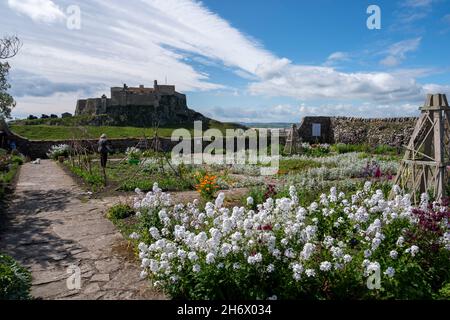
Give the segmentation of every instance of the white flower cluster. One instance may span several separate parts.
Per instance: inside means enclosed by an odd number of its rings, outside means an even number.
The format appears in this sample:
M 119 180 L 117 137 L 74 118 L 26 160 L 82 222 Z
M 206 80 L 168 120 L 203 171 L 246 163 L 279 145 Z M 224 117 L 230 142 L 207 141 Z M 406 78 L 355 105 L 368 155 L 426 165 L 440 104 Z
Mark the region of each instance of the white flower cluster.
M 135 147 L 128 147 L 125 152 L 126 155 L 128 159 L 136 159 L 140 157 L 142 153 L 140 149 Z
M 53 145 L 47 153 L 47 156 L 50 158 L 54 159 L 60 156 L 68 155 L 70 151 L 70 146 L 66 144 L 60 144 L 58 145 Z
M 300 207 L 294 186 L 290 188 L 290 197 L 275 200 L 270 198 L 264 203 L 257 205 L 258 210 L 248 210 L 243 207 L 235 207 L 231 209 L 223 207 L 224 193 L 219 194 L 214 203 L 207 203 L 204 210 L 199 209 L 198 200 L 186 205 L 180 204 L 172 205 L 170 195 L 162 192 L 155 183 L 152 193 L 143 194 L 138 189 L 134 207 L 143 214 L 157 214 L 163 227 L 150 227 L 149 232 L 153 240 L 149 243 L 140 243 L 138 247 L 142 261 L 143 275 L 149 275 L 162 283 L 175 283 L 188 272 L 200 273 L 229 267 L 231 273 L 258 270 L 258 274 L 267 275 L 279 270 L 290 270 L 291 278 L 296 281 L 342 271 L 350 264 L 357 263 L 362 273 L 366 276 L 383 268 L 385 277 L 391 278 L 395 276 L 394 267 L 388 265 L 382 266 L 381 261 L 396 262 L 403 254 L 413 258 L 421 251 L 415 244 L 406 249 L 398 250 L 406 244 L 400 230 L 396 235 L 392 245 L 392 241 L 386 241 L 387 229 L 398 221 L 413 225 L 416 221 L 413 216 L 410 196 L 398 194 L 393 200 L 387 201 L 380 190 L 371 193 L 371 186 L 368 182 L 363 189 L 349 198 L 333 188 L 328 195 L 322 195 L 318 203 L 314 202 L 308 207 Z M 336 229 L 346 231 L 341 235 L 325 234 L 323 230 L 329 232 Z M 354 248 L 354 239 L 358 239 L 358 247 Z M 359 256 L 365 258 L 361 267 L 360 263 Z M 383 258 L 378 261 L 381 252 L 385 252 Z M 252 204 L 254 199 L 248 198 L 247 203 Z M 448 242 L 448 232 L 443 240 Z M 323 227 L 330 224 L 329 229 Z

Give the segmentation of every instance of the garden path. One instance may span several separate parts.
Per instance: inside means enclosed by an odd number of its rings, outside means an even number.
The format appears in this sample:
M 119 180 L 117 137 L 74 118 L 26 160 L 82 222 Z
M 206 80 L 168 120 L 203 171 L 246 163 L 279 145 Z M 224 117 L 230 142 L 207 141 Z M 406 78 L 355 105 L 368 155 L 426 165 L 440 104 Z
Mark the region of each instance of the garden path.
M 21 167 L 15 192 L 8 206 L 4 225 L 0 231 L 0 251 L 8 254 L 15 258 L 32 272 L 32 295 L 37 298 L 50 299 L 159 299 L 165 297 L 149 287 L 148 282 L 139 278 L 140 268 L 125 240 L 111 222 L 104 217 L 105 208 L 110 204 L 111 199 L 88 199 L 72 179 L 54 161 L 44 160 L 39 165 L 28 163 Z M 68 266 L 77 266 L 81 273 L 81 289 L 69 290 L 66 281 L 71 275 L 68 270 Z

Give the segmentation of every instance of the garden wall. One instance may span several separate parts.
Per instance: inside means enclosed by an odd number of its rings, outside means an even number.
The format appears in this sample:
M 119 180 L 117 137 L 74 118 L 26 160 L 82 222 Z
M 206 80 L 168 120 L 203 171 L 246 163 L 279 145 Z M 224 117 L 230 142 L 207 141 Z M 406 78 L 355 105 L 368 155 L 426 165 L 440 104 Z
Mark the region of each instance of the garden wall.
M 30 140 L 13 133 L 11 133 L 8 139 L 15 141 L 18 149 L 21 153 L 33 159 L 40 158 L 47 158 L 46 154 L 52 146 L 62 144 L 73 145 L 74 141 L 72 140 Z M 110 144 L 115 152 L 124 152 L 129 147 L 137 147 L 144 150 L 152 148 L 152 139 L 146 140 L 138 138 L 125 138 L 121 139 L 109 139 Z M 167 152 L 172 151 L 173 147 L 181 142 L 173 141 L 169 138 L 159 138 L 160 150 Z M 75 141 L 82 144 L 82 146 L 96 152 L 98 139 L 86 139 Z M 208 141 L 203 141 L 203 149 L 212 143 Z M 194 152 L 194 143 L 190 140 L 189 140 L 191 147 L 191 152 Z M 236 138 L 234 142 L 235 151 L 237 151 L 238 144 Z M 280 143 L 284 143 L 285 138 L 280 138 Z M 249 146 L 248 140 L 246 140 L 246 148 L 250 147 Z M 224 138 L 223 145 L 226 149 L 226 142 Z M 267 142 L 270 146 L 270 136 Z
M 304 117 L 298 129 L 302 140 L 308 142 L 335 143 L 358 144 L 382 145 L 382 144 L 396 147 L 400 147 L 408 143 L 418 118 L 413 117 L 393 118 L 363 118 L 341 117 Z M 320 124 L 320 137 L 313 136 L 313 124 Z

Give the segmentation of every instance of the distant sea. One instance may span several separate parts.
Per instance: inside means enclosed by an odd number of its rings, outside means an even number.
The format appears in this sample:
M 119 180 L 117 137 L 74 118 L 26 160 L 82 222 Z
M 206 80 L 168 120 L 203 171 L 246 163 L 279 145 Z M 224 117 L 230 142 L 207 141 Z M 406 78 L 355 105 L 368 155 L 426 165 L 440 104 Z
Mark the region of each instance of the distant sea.
M 290 128 L 292 124 L 292 123 L 277 122 L 269 123 L 248 122 L 239 122 L 239 124 L 243 125 L 250 128 Z

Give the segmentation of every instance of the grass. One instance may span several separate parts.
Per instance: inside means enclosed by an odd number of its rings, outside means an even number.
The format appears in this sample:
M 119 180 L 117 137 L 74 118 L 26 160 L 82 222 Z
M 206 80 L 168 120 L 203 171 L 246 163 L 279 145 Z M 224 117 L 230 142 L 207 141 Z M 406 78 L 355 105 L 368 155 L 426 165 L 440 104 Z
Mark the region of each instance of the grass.
M 11 130 L 15 133 L 31 140 L 66 140 L 84 138 L 97 138 L 104 133 L 110 138 L 138 138 L 146 136 L 150 137 L 154 135 L 155 131 L 153 128 L 133 127 L 127 126 L 123 127 L 113 126 L 97 126 L 87 125 L 92 117 L 86 116 L 52 119 L 19 120 L 13 121 L 9 124 Z M 161 137 L 171 137 L 173 130 L 180 128 L 184 128 L 189 130 L 193 135 L 193 123 L 188 123 L 184 124 L 168 125 L 158 128 L 158 135 Z M 203 130 L 211 128 L 218 129 L 223 132 L 227 129 L 235 129 L 242 126 L 231 123 L 224 123 L 213 120 L 208 123 L 208 128 L 204 127 Z
M 281 160 L 279 164 L 279 174 L 290 174 L 297 173 L 308 170 L 308 169 L 321 167 L 321 163 L 312 160 L 294 159 L 290 159 L 286 160 Z
M 367 144 L 357 144 L 355 145 L 351 144 L 347 144 L 339 143 L 331 146 L 331 150 L 336 153 L 341 154 L 352 152 L 360 152 L 369 154 L 386 155 L 398 155 L 399 151 L 397 148 L 391 146 L 385 145 L 378 145 L 373 147 Z
M 129 127 L 96 126 L 77 127 L 63 126 L 39 125 L 11 125 L 11 130 L 15 133 L 31 140 L 64 140 L 79 139 L 80 137 L 97 139 L 103 132 L 110 138 L 133 138 L 146 136 L 150 137 L 154 135 L 154 130 L 145 128 Z M 160 128 L 158 131 L 159 136 L 164 137 L 170 137 L 174 128 Z
M 184 179 L 180 179 L 174 172 L 170 171 L 163 172 L 160 170 L 147 170 L 138 165 L 129 164 L 128 162 L 116 162 L 109 161 L 107 165 L 106 172 L 108 184 L 108 189 L 113 188 L 118 191 L 133 191 L 138 188 L 145 192 L 151 190 L 155 181 L 164 191 L 184 191 L 193 190 L 194 183 L 193 174 L 188 173 L 184 175 Z M 67 160 L 65 164 L 72 173 L 82 179 L 92 192 L 100 192 L 104 187 L 104 179 L 100 168 L 99 163 L 93 162 L 92 167 L 90 172 L 77 166 L 72 166 Z
M 9 186 L 12 184 L 20 166 L 24 161 L 21 156 L 17 155 L 8 156 L 6 150 L 0 149 L 0 161 L 1 165 L 0 174 L 0 200 L 3 198 Z

